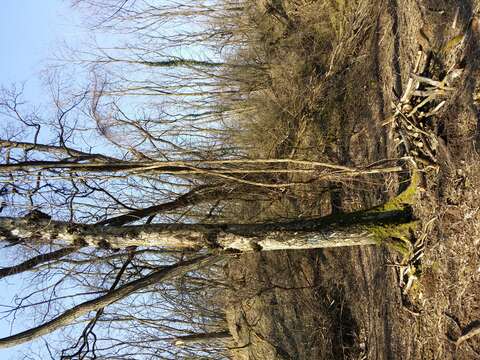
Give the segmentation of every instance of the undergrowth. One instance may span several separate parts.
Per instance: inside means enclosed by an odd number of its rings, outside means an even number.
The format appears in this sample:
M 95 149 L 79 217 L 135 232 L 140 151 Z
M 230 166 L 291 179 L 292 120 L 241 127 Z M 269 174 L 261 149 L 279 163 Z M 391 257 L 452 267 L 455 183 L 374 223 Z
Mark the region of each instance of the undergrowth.
M 362 68 L 370 65 L 364 46 L 371 36 L 375 10 L 369 1 L 361 0 L 348 2 L 339 0 L 305 1 L 258 1 L 248 0 L 243 3 L 242 15 L 234 19 L 234 33 L 240 46 L 226 54 L 230 66 L 225 67 L 223 77 L 218 83 L 225 88 L 236 88 L 233 96 L 224 95 L 218 100 L 225 108 L 229 108 L 234 115 L 225 119 L 230 141 L 244 151 L 246 158 L 288 158 L 305 159 L 361 166 L 366 165 L 365 158 L 353 159 L 350 153 L 351 136 L 361 133 L 368 124 L 362 124 L 356 116 L 368 117 L 368 105 L 358 96 L 359 89 L 371 87 L 371 80 L 364 77 Z M 256 211 L 252 217 L 252 201 L 246 202 L 238 201 L 233 206 L 224 208 L 225 214 L 233 213 L 234 218 L 244 221 L 265 221 L 271 219 L 292 218 L 325 215 L 333 211 L 351 210 L 359 206 L 366 184 L 349 180 L 310 184 L 311 180 L 307 175 L 289 174 L 277 177 L 277 182 L 300 182 L 305 184 L 279 191 L 272 191 L 266 200 L 257 201 L 253 207 Z M 341 203 L 340 195 L 351 200 Z M 376 180 L 369 177 L 368 182 L 375 184 Z

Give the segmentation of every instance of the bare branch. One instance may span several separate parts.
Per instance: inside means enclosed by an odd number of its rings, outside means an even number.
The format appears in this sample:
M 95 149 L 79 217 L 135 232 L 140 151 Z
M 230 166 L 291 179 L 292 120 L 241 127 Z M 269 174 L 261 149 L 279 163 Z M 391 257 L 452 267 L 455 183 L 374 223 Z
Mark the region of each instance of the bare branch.
M 0 268 L 0 279 L 5 277 L 10 276 L 31 270 L 39 265 L 40 265 L 56 260 L 58 260 L 79 250 L 81 248 L 77 246 L 72 246 L 66 247 L 45 254 L 41 254 L 37 256 L 31 258 L 19 264 L 10 267 Z
M 33 150 L 46 153 L 53 154 L 64 154 L 73 157 L 79 157 L 93 161 L 112 162 L 121 162 L 122 160 L 101 154 L 95 153 L 88 153 L 84 152 L 64 146 L 60 146 L 41 144 L 36 143 L 22 142 L 7 140 L 0 139 L 0 148 L 16 148 L 30 151 Z
M 98 309 L 103 308 L 128 296 L 134 292 L 148 287 L 159 282 L 168 280 L 203 266 L 210 265 L 221 259 L 219 258 L 206 255 L 197 257 L 193 259 L 179 262 L 173 265 L 166 266 L 144 277 L 121 286 L 115 290 L 95 299 L 80 304 L 65 312 L 52 320 L 23 332 L 7 337 L 0 339 L 0 348 L 8 348 L 32 340 L 50 333 L 60 328 L 70 324 L 76 319 Z

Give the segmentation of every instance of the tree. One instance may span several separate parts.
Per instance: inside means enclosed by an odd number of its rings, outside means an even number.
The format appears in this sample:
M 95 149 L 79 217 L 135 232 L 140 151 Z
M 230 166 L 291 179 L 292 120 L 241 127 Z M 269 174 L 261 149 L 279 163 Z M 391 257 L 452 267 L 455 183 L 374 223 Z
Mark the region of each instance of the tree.
M 202 301 L 205 297 L 212 301 L 214 286 L 226 286 L 219 275 L 222 261 L 241 252 L 379 244 L 387 242 L 409 247 L 405 238 L 414 225 L 411 203 L 417 183 L 416 166 L 406 167 L 402 159 L 379 160 L 363 166 L 348 166 L 348 147 L 342 134 L 345 116 L 372 110 L 359 102 L 357 89 L 351 89 L 351 67 L 357 69 L 363 44 L 376 27 L 381 9 L 363 1 L 359 7 L 324 5 L 327 11 L 314 23 L 318 33 L 302 36 L 296 33 L 301 27 L 298 12 L 276 2 L 268 3 L 265 10 L 250 2 L 199 2 L 192 5 L 169 4 L 161 7 L 151 1 L 76 0 L 77 5 L 93 6 L 101 18 L 98 28 L 120 30 L 139 35 L 136 42 L 110 49 L 96 49 L 93 53 L 77 52 L 73 60 L 91 65 L 92 80 L 87 89 L 66 94 L 52 81 L 55 115 L 47 119 L 34 112 L 24 114 L 19 92 L 4 90 L 1 103 L 2 115 L 15 125 L 2 133 L 0 175 L 3 214 L 0 220 L 0 239 L 21 258 L 0 270 L 0 277 L 33 274 L 33 280 L 43 280 L 28 294 L 22 294 L 10 314 L 35 306 L 44 316 L 37 326 L 0 340 L 0 346 L 6 347 L 37 338 L 69 325 L 77 333 L 60 354 L 64 359 L 109 354 L 126 358 L 135 351 L 161 358 L 202 356 L 210 350 L 199 347 L 179 351 L 172 346 L 207 339 L 228 339 L 228 329 L 220 305 Z M 228 212 L 251 201 L 248 211 L 279 198 L 294 201 L 298 194 L 312 192 L 335 194 L 349 181 L 370 179 L 374 176 L 408 171 L 412 172 L 411 186 L 403 193 L 380 206 L 349 213 L 286 219 L 253 216 L 253 222 L 237 219 Z M 302 153 L 302 137 L 312 122 L 325 121 L 323 137 L 326 156 L 306 161 Z M 213 44 L 232 53 L 209 58 L 179 56 L 174 50 L 184 46 L 203 49 Z M 275 48 L 285 38 L 302 46 L 293 63 L 277 64 L 284 53 Z M 182 25 L 194 19 L 209 20 L 209 26 L 162 35 L 159 24 Z M 255 139 L 276 138 L 267 151 L 248 137 L 254 133 Z M 268 132 L 244 130 L 261 121 L 271 125 Z M 260 116 L 263 112 L 276 121 L 269 123 Z M 30 300 L 53 289 L 45 299 Z M 317 52 L 311 50 L 313 45 L 326 47 Z M 402 155 L 413 156 L 407 148 Z M 406 149 L 409 139 L 401 139 Z M 405 114 L 394 109 L 396 117 Z M 322 96 L 322 106 L 315 105 Z M 239 138 L 251 141 L 245 145 Z
M 216 223 L 166 223 L 163 217 L 166 212 L 186 209 L 206 203 L 235 200 L 253 189 L 281 189 L 302 184 L 277 182 L 276 174 L 291 173 L 308 173 L 317 182 L 382 173 L 400 171 L 401 167 L 370 167 L 358 169 L 326 163 L 285 159 L 249 159 L 179 160 L 175 161 L 137 160 L 81 151 L 71 147 L 60 137 L 60 145 L 54 145 L 7 140 L 0 140 L 6 155 L 4 164 L 0 164 L 0 173 L 13 199 L 28 199 L 32 210 L 25 216 L 0 217 L 1 240 L 15 246 L 37 249 L 41 253 L 1 270 L 3 277 L 30 271 L 40 271 L 77 258 L 82 250 L 87 252 L 86 264 L 99 260 L 95 248 L 110 252 L 120 251 L 118 258 L 128 257 L 110 288 L 89 300 L 81 302 L 41 325 L 0 340 L 0 346 L 6 347 L 32 340 L 72 323 L 95 311 L 77 344 L 83 344 L 78 351 L 88 351 L 88 335 L 107 307 L 137 292 L 142 292 L 155 284 L 159 284 L 219 261 L 226 254 L 240 252 L 379 244 L 387 237 L 396 234 L 400 238 L 403 227 L 408 228 L 413 220 L 408 198 L 402 195 L 386 205 L 359 212 L 283 222 L 243 224 Z M 190 189 L 169 201 L 140 208 L 133 208 L 121 201 L 122 192 L 111 193 L 108 183 L 118 184 L 117 176 L 126 180 L 125 189 L 132 189 L 131 178 L 148 178 L 150 182 L 162 181 L 162 176 L 172 177 L 169 184 L 189 181 Z M 189 254 L 187 260 L 180 260 L 171 265 L 152 265 L 149 272 L 137 272 L 135 279 L 119 282 L 135 256 L 150 249 L 158 249 L 159 253 L 171 251 Z M 38 195 L 45 199 L 45 192 L 61 197 L 56 208 L 69 207 L 64 220 L 52 219 L 51 215 L 43 213 L 36 200 Z M 205 335 L 199 334 L 174 336 L 171 342 L 177 345 L 188 340 L 226 337 L 225 329 Z M 127 210 L 124 214 L 108 216 L 111 212 L 109 204 L 101 204 L 95 197 L 95 193 L 106 194 L 109 200 Z M 85 208 L 93 205 L 104 211 L 102 215 L 87 216 L 83 222 L 74 222 L 78 217 L 76 209 L 89 213 Z M 70 271 L 68 277 L 85 275 L 79 270 Z M 143 190 L 140 179 L 134 189 L 141 195 Z M 95 182 L 103 176 L 104 182 L 100 185 Z M 85 199 L 86 204 L 76 203 L 78 199 Z M 16 108 L 16 104 L 6 107 L 11 110 Z M 102 276 L 112 277 L 111 271 Z M 293 163 L 296 168 L 285 168 Z M 160 217 L 159 221 L 152 220 L 156 216 Z
M 16 242 L 32 242 L 52 244 L 60 240 L 66 242 L 67 246 L 63 251 L 59 251 L 29 260 L 29 265 L 25 266 L 25 262 L 10 269 L 2 269 L 6 273 L 11 274 L 32 268 L 31 264 L 37 265 L 65 255 L 81 246 L 95 246 L 113 249 L 133 247 L 158 247 L 176 250 L 210 248 L 215 250 L 252 251 L 364 245 L 377 244 L 383 237 L 401 233 L 396 229 L 401 225 L 410 224 L 413 219 L 411 211 L 406 204 L 399 203 L 397 209 L 389 210 L 390 206 L 344 215 L 334 215 L 324 218 L 295 221 L 287 223 L 255 224 L 160 224 L 103 228 L 98 225 L 82 225 L 32 217 L 24 219 L 0 218 L 0 231 L 3 241 Z M 33 329 L 0 340 L 0 346 L 10 346 L 42 336 L 70 323 L 77 318 L 91 311 L 98 311 L 120 299 L 157 282 L 191 270 L 206 261 L 212 262 L 212 255 L 206 255 L 165 267 L 144 277 L 126 284 L 102 296 L 76 306 L 54 319 Z

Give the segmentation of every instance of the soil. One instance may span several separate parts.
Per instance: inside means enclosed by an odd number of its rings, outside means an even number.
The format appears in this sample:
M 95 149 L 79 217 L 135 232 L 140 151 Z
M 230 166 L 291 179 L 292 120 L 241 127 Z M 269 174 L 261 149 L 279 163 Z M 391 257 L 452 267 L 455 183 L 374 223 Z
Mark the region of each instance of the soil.
M 232 284 L 227 311 L 228 326 L 235 340 L 231 352 L 234 359 L 480 359 L 480 334 L 455 345 L 455 340 L 478 327 L 480 320 L 480 160 L 478 152 L 480 57 L 480 20 L 475 17 L 479 5 L 474 1 L 440 1 L 390 0 L 378 1 L 379 13 L 370 37 L 366 39 L 359 56 L 363 61 L 347 70 L 344 80 L 356 84 L 345 90 L 357 98 L 356 104 L 351 102 L 352 96 L 346 96 L 342 115 L 344 123 L 336 137 L 340 140 L 334 148 L 340 162 L 351 165 L 364 165 L 380 159 L 397 157 L 399 153 L 394 143 L 395 132 L 385 123 L 392 111 L 391 105 L 402 92 L 420 48 L 434 55 L 431 77 L 439 79 L 451 68 L 464 69 L 442 111 L 437 114 L 433 126 L 440 143 L 435 166 L 424 168 L 415 209 L 420 224 L 412 238 L 412 242 L 423 239 L 422 259 L 416 263 L 416 280 L 408 292 L 402 294 L 399 275 L 400 254 L 385 247 L 346 248 L 320 251 L 269 252 L 240 255 L 230 261 L 226 271 Z M 341 210 L 345 211 L 381 203 L 399 191 L 402 178 L 388 176 L 377 179 L 377 186 L 343 184 Z M 466 34 L 461 43 L 452 45 L 449 41 L 460 34 Z

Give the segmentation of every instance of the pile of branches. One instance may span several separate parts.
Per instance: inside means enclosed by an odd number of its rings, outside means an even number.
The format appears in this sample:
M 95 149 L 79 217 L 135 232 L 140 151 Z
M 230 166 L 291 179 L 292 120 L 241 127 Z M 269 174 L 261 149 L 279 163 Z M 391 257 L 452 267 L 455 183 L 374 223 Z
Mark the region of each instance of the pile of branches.
M 397 103 L 393 103 L 394 115 L 388 123 L 392 122 L 396 136 L 395 141 L 397 147 L 401 146 L 401 151 L 405 156 L 410 156 L 419 169 L 437 164 L 437 151 L 439 144 L 434 117 L 445 106 L 447 97 L 456 89 L 452 85 L 453 81 L 461 75 L 462 69 L 452 69 L 440 80 L 432 79 L 432 55 L 419 50 L 414 68 L 409 78 L 404 92 Z

